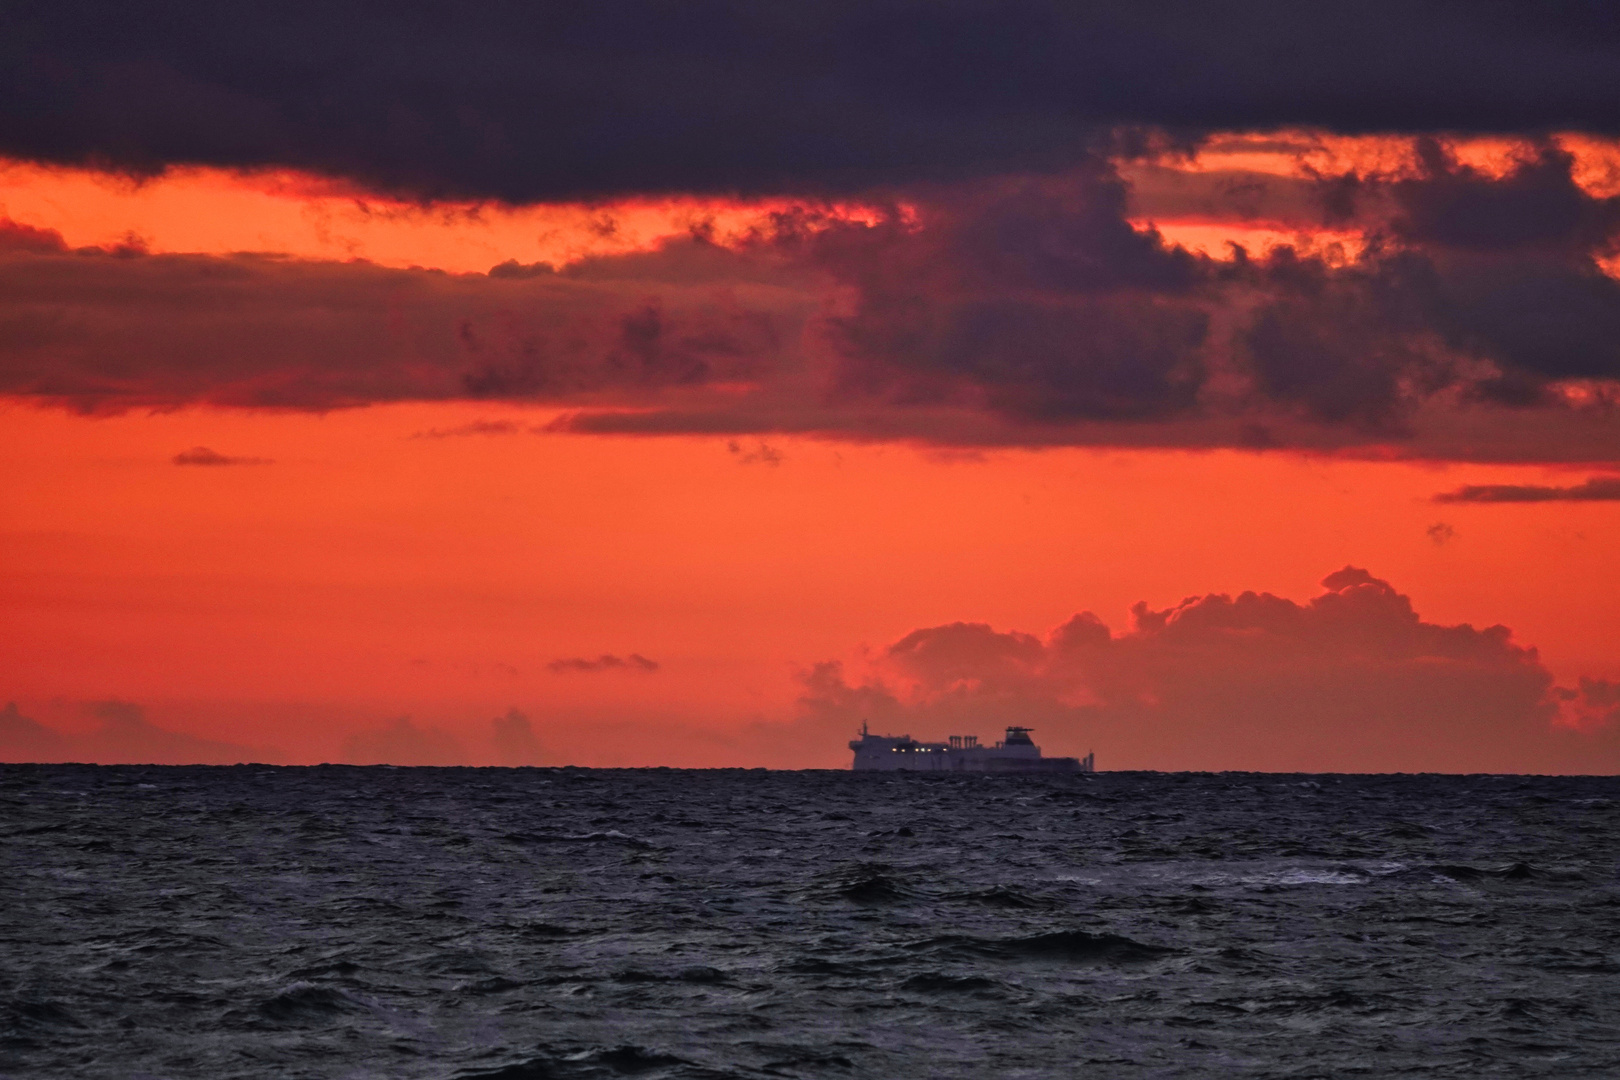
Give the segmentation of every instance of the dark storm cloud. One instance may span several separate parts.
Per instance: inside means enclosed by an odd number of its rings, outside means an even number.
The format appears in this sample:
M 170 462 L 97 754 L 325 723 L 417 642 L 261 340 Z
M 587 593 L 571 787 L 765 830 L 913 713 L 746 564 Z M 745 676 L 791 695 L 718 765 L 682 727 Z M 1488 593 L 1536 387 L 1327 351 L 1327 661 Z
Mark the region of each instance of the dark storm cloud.
M 1572 156 L 1554 146 L 1530 145 L 1503 175 L 1490 175 L 1456 162 L 1438 142 L 1419 139 L 1419 170 L 1411 176 L 1327 176 L 1319 182 L 1326 201 L 1353 189 L 1339 225 L 1359 226 L 1369 243 L 1363 257 L 1341 266 L 1283 251 L 1253 264 L 1252 279 L 1266 298 L 1237 336 L 1260 389 L 1271 399 L 1294 402 L 1316 419 L 1386 426 L 1400 421 L 1404 404 L 1454 386 L 1466 397 L 1512 406 L 1544 405 L 1549 382 L 1564 379 L 1612 380 L 1620 376 L 1620 285 L 1602 266 L 1620 235 L 1620 198 L 1594 196 L 1574 183 Z
M 1598 260 L 1613 253 L 1620 228 L 1620 198 L 1592 196 L 1575 185 L 1569 154 L 1543 146 L 1502 177 L 1488 177 L 1450 160 L 1437 147 L 1422 144 L 1423 174 L 1388 184 L 1398 208 L 1391 228 L 1406 246 L 1406 257 L 1390 263 L 1386 281 L 1402 290 L 1451 350 L 1497 363 L 1503 377 L 1481 383 L 1482 394 L 1510 403 L 1532 403 L 1541 379 L 1613 378 L 1620 374 L 1620 286 Z
M 514 279 L 256 256 L 148 255 L 29 245 L 0 250 L 0 393 L 58 402 L 89 412 L 192 403 L 318 410 L 388 401 L 480 397 L 516 397 L 564 401 L 608 393 L 616 403 L 661 388 L 690 388 L 746 378 L 770 364 L 791 307 L 814 299 L 756 290 L 746 305 L 707 284 L 684 286 L 664 280 L 591 280 L 589 266 L 573 274 Z M 747 266 L 735 258 L 734 287 L 746 286 Z
M 1620 501 L 1620 477 L 1593 477 L 1580 484 L 1570 486 L 1504 485 L 1471 485 L 1433 496 L 1436 503 L 1519 503 L 1565 501 Z
M 917 220 L 897 215 L 876 225 L 840 224 L 813 235 L 806 255 L 852 288 L 855 309 L 828 322 L 842 360 L 835 397 L 876 398 L 897 404 L 960 401 L 1033 422 L 1060 422 L 1078 419 L 1142 419 L 1185 412 L 1195 401 L 1204 376 L 1202 352 L 1209 316 L 1192 291 L 1208 276 L 1207 262 L 1126 223 L 1126 187 L 1110 170 L 1086 169 L 1059 180 L 1001 179 L 934 193 L 920 203 Z
M 1355 423 L 1371 429 L 1387 429 L 1397 420 L 1405 404 L 1454 380 L 1450 358 L 1438 347 L 1428 314 L 1403 280 L 1415 271 L 1404 254 L 1339 269 L 1284 248 L 1251 270 L 1256 295 L 1265 298 L 1236 333 L 1236 347 L 1262 400 L 1279 402 L 1321 423 Z
M 1575 183 L 1573 156 L 1556 146 L 1537 142 L 1521 147 L 1514 164 L 1503 175 L 1490 175 L 1456 161 L 1441 143 L 1424 137 L 1415 143 L 1419 167 L 1413 175 L 1326 177 L 1320 183 L 1330 202 L 1349 180 L 1356 195 L 1345 208 L 1346 222 L 1361 227 L 1371 240 L 1371 252 L 1346 274 L 1331 275 L 1376 307 L 1354 320 L 1362 329 L 1358 336 L 1394 331 L 1411 343 L 1428 336 L 1454 357 L 1487 361 L 1498 368 L 1497 376 L 1474 379 L 1478 395 L 1507 404 L 1535 404 L 1545 380 L 1620 377 L 1620 283 L 1607 273 L 1601 261 L 1615 252 L 1620 233 L 1620 197 L 1595 196 Z M 1407 361 L 1378 367 L 1411 374 L 1425 363 Z M 1358 342 L 1354 350 L 1363 358 L 1377 352 Z
M 1105 420 L 1149 421 L 1253 411 L 1402 438 L 1412 410 L 1438 393 L 1510 406 L 1544 405 L 1553 380 L 1620 378 L 1620 285 L 1602 267 L 1620 231 L 1620 199 L 1592 196 L 1573 183 L 1571 156 L 1550 146 L 1531 146 L 1503 176 L 1487 176 L 1458 164 L 1432 141 L 1421 142 L 1416 175 L 1353 177 L 1358 194 L 1346 223 L 1366 237 L 1366 251 L 1352 260 L 1281 247 L 1263 257 L 1213 261 L 1169 244 L 1153 229 L 1129 226 L 1129 191 L 1117 173 L 1092 165 L 1056 178 L 1009 178 L 919 191 L 910 217 L 897 214 L 874 225 L 843 222 L 814 234 L 806 256 L 849 288 L 850 308 L 827 319 L 831 341 L 841 356 L 834 400 L 877 400 L 898 406 L 963 403 L 1031 426 Z M 1346 178 L 1320 178 L 1321 191 Z
M 1094 162 L 1057 176 L 1002 177 L 889 193 L 855 219 L 810 200 L 728 245 L 694 234 L 645 251 L 520 273 L 504 263 L 486 276 L 252 255 L 151 255 L 136 250 L 66 249 L 55 235 L 18 227 L 1 232 L 0 393 L 92 411 L 196 404 L 317 410 L 390 401 L 479 398 L 565 405 L 575 410 L 548 429 L 600 433 L 763 435 L 776 432 L 963 445 L 1102 445 L 1354 448 L 1476 460 L 1609 460 L 1620 359 L 1620 285 L 1603 271 L 1620 229 L 1620 204 L 1574 186 L 1568 155 L 1533 142 L 1506 173 L 1486 177 L 1427 145 L 1410 176 L 1356 176 L 1345 224 L 1366 240 L 1354 257 L 1287 247 L 1215 260 L 1177 247 L 1152 228 L 1132 225 L 1128 185 L 1112 167 Z M 441 434 L 496 434 L 516 424 L 494 421 Z M 1512 230 L 1495 221 L 1510 210 L 1526 220 Z
M 804 674 L 804 722 L 831 730 L 852 730 L 867 718 L 877 730 L 912 731 L 929 738 L 1016 723 L 1037 727 L 1043 741 L 1073 754 L 1112 743 L 1137 747 L 1138 759 L 1114 762 L 1114 767 L 1362 771 L 1593 771 L 1620 763 L 1614 720 L 1620 715 L 1620 687 L 1587 679 L 1575 690 L 1556 688 L 1534 649 L 1516 642 L 1506 626 L 1440 625 L 1422 619 L 1407 596 L 1362 569 L 1347 567 L 1324 578 L 1322 593 L 1303 603 L 1266 593 L 1196 595 L 1162 611 L 1136 604 L 1132 628 L 1116 635 L 1093 614 L 1081 613 L 1043 637 L 962 622 L 916 630 L 877 655 L 871 675 L 853 681 L 837 663 L 820 664 Z M 1575 728 L 1602 737 L 1570 742 Z
M 1620 25 L 1608 4 L 1400 3 L 1389 0 L 1337 7 L 1258 0 L 1215 8 L 1200 2 L 1075 5 L 1048 0 L 835 0 L 751 5 L 728 0 L 610 0 L 586 5 L 323 2 L 110 5 L 79 0 L 9 3 L 0 18 L 0 153 L 57 162 L 94 162 L 147 171 L 172 163 L 299 167 L 410 195 L 532 200 L 647 191 L 809 190 L 1062 167 L 1082 159 L 1102 128 L 1143 124 L 1187 131 L 1309 125 L 1347 131 L 1619 129 Z
M 631 653 L 624 657 L 613 654 L 603 654 L 593 658 L 561 658 L 547 663 L 547 669 L 554 674 L 593 673 L 608 671 L 629 671 L 649 673 L 659 671 L 661 664 L 637 653 Z
M 1620 225 L 1620 199 L 1593 197 L 1575 183 L 1572 171 L 1575 161 L 1570 153 L 1551 145 L 1538 146 L 1505 175 L 1496 177 L 1457 162 L 1436 139 L 1424 138 L 1416 142 L 1421 172 L 1389 184 L 1400 211 L 1396 224 L 1397 233 L 1408 242 L 1478 251 L 1498 251 L 1533 248 L 1587 252 L 1606 246 Z

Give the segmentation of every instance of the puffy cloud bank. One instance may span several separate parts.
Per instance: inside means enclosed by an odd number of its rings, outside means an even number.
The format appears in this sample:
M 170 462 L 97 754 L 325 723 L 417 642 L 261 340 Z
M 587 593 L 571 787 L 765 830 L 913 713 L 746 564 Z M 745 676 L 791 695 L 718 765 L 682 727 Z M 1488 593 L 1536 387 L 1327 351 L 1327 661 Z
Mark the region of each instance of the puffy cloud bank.
M 1049 753 L 1097 750 L 1103 767 L 1212 770 L 1522 772 L 1612 772 L 1620 768 L 1615 687 L 1588 679 L 1574 689 L 1556 688 L 1534 649 L 1517 643 L 1505 626 L 1438 625 L 1422 620 L 1407 597 L 1365 571 L 1348 567 L 1325 578 L 1322 593 L 1303 604 L 1266 593 L 1196 596 L 1164 611 L 1136 605 L 1132 629 L 1117 634 L 1086 612 L 1041 637 L 968 622 L 918 629 L 874 655 L 870 673 L 852 680 L 837 661 L 818 665 L 805 676 L 805 724 L 829 732 L 855 729 L 865 719 L 877 730 L 910 731 L 922 738 L 962 733 L 992 737 L 1006 724 L 1032 725 Z
M 1137 604 L 1131 627 L 1117 634 L 1090 613 L 1081 613 L 1042 636 L 966 622 L 919 629 L 864 657 L 859 671 L 833 660 L 805 670 L 797 715 L 728 732 L 653 713 L 546 719 L 543 733 L 516 707 L 479 729 L 450 730 L 404 718 L 349 731 L 336 759 L 355 764 L 430 765 L 657 764 L 847 768 L 845 742 L 864 720 L 876 730 L 931 738 L 967 733 L 993 740 L 1007 724 L 1031 725 L 1048 754 L 1096 753 L 1104 769 L 1402 772 L 1620 773 L 1620 683 L 1590 677 L 1559 687 L 1533 648 L 1516 641 L 1507 626 L 1441 625 L 1424 620 L 1392 585 L 1349 566 L 1325 578 L 1320 594 L 1303 603 L 1265 593 L 1195 596 L 1162 611 Z M 74 736 L 31 720 L 12 705 L 0 712 L 0 761 L 83 761 L 172 764 L 278 760 L 279 754 L 162 730 L 127 702 L 101 702 L 91 706 L 98 728 Z

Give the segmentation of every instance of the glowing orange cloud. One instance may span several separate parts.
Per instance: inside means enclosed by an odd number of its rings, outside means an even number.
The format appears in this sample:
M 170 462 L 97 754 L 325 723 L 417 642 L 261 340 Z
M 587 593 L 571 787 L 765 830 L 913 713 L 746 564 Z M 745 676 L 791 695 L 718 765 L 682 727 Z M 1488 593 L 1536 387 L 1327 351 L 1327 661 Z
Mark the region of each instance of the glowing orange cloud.
M 722 242 L 759 232 L 777 215 L 802 207 L 802 200 L 671 197 L 568 204 L 441 203 L 424 206 L 379 196 L 348 184 L 284 170 L 245 172 L 200 167 L 172 168 L 157 177 L 139 179 L 89 170 L 0 161 L 0 215 L 33 227 L 56 230 L 73 246 L 137 244 L 155 252 L 198 253 L 265 252 L 315 259 L 364 259 L 387 266 L 479 273 L 504 261 L 565 265 L 587 257 L 649 250 L 661 241 L 697 230 Z M 1419 166 L 1414 138 L 1402 136 L 1343 136 L 1307 130 L 1216 135 L 1192 155 L 1165 154 L 1156 165 L 1190 179 L 1220 175 L 1298 179 L 1347 174 L 1412 175 Z M 1355 232 L 1206 211 L 1135 218 L 1138 227 L 1155 226 L 1170 241 L 1215 258 L 1229 258 L 1232 243 L 1258 254 L 1282 243 L 1318 252 L 1336 245 L 1354 259 L 1362 243 Z M 1561 134 L 1552 140 L 1574 157 L 1574 178 L 1594 198 L 1620 194 L 1620 141 L 1581 134 Z M 1507 174 L 1527 151 L 1524 139 L 1471 136 L 1444 140 L 1455 160 L 1490 177 Z M 815 207 L 834 219 L 873 220 L 874 211 L 854 200 Z M 1145 178 L 1141 162 L 1123 162 L 1121 175 L 1138 184 Z
M 292 172 L 241 173 L 207 168 L 172 169 L 158 177 L 138 180 L 94 171 L 13 162 L 0 164 L 0 215 L 31 227 L 55 230 L 72 246 L 135 244 L 153 252 L 198 253 L 266 252 L 311 259 L 365 259 L 391 268 L 417 266 L 454 272 L 482 272 L 501 262 L 568 264 L 592 256 L 647 250 L 666 238 L 699 232 L 722 242 L 762 228 L 776 215 L 803 206 L 800 200 L 778 199 L 750 201 L 688 197 L 622 200 L 597 204 L 548 204 L 517 207 L 488 203 L 414 205 Z M 861 219 L 871 213 L 856 203 L 841 203 L 816 208 L 834 217 Z
M 1328 132 L 1296 129 L 1270 132 L 1230 132 L 1211 137 L 1194 153 L 1169 157 L 1175 168 L 1192 173 L 1244 172 L 1285 177 L 1304 175 L 1327 176 L 1347 173 L 1410 175 L 1420 170 L 1419 140 L 1409 135 L 1341 135 Z M 1548 135 L 1546 140 L 1573 156 L 1576 181 L 1594 198 L 1620 193 L 1620 140 L 1572 132 Z M 1493 178 L 1508 174 L 1522 158 L 1533 142 L 1523 137 L 1437 134 L 1433 136 L 1459 162 Z

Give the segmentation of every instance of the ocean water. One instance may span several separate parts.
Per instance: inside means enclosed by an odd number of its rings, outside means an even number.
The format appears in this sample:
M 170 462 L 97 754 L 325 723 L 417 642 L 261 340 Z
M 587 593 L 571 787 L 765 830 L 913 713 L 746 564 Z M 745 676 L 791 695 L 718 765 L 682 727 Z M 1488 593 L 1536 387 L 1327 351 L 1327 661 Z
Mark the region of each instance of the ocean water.
M 818 772 L 520 769 L 0 766 L 0 1076 L 94 1078 L 317 1078 L 1216 1077 L 1591 1077 L 1620 1075 L 1620 786 L 1613 778 L 1103 774 L 1059 777 L 946 777 Z

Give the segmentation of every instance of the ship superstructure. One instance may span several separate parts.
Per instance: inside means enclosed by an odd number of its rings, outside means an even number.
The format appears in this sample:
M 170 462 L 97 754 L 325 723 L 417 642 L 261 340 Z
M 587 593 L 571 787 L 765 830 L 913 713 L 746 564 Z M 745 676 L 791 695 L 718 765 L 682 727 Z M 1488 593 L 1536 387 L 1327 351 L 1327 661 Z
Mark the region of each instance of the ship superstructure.
M 920 742 L 909 736 L 873 735 L 863 723 L 859 738 L 848 743 L 854 754 L 853 770 L 858 771 L 895 771 L 1015 773 L 1094 772 L 1094 753 L 1080 759 L 1070 757 L 1046 758 L 1030 737 L 1031 727 L 1007 726 L 1004 739 L 991 746 L 981 745 L 976 735 L 953 735 L 945 742 Z

